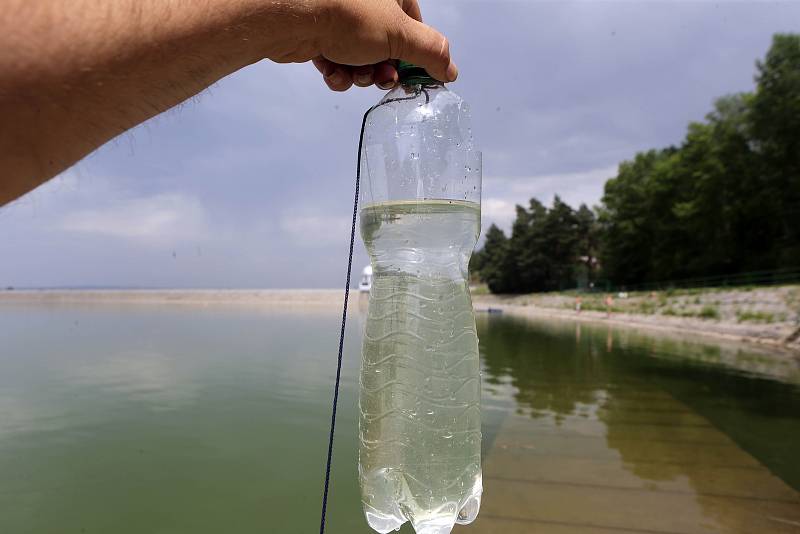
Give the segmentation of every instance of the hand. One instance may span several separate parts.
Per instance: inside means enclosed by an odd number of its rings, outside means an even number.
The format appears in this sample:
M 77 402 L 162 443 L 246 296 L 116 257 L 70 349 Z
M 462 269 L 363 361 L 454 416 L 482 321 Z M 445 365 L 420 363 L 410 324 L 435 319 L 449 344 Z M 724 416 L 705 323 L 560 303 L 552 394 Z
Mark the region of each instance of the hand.
M 281 62 L 314 62 L 330 88 L 340 92 L 354 85 L 365 86 L 375 83 L 387 89 L 397 83 L 398 75 L 390 60 L 402 59 L 423 66 L 435 78 L 449 83 L 457 78 L 457 67 L 451 62 L 448 43 L 444 36 L 422 23 L 417 0 L 208 0 L 200 1 L 82 0 L 78 12 L 62 1 L 0 0 L 0 167 L 0 207 L 49 179 L 115 136 L 194 95 L 230 73 L 266 58 Z
M 448 41 L 442 34 L 421 22 L 421 15 L 417 0 L 328 0 L 328 20 L 317 39 L 318 55 L 312 59 L 314 64 L 323 75 L 325 83 L 334 91 L 345 91 L 353 85 L 365 87 L 375 84 L 384 89 L 392 88 L 398 82 L 398 75 L 393 60 L 401 59 L 422 66 L 436 79 L 448 82 L 454 81 L 458 74 L 457 66 L 451 61 Z

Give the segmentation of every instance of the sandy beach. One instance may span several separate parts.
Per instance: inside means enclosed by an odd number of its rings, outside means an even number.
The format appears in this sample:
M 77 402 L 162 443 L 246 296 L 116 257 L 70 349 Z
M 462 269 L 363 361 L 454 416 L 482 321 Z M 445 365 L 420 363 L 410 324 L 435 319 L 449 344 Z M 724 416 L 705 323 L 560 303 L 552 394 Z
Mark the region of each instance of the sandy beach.
M 217 306 L 242 306 L 275 309 L 295 310 L 308 309 L 334 311 L 341 308 L 344 293 L 339 289 L 152 289 L 138 290 L 14 290 L 0 291 L 0 305 L 163 305 L 208 307 Z M 755 344 L 800 357 L 800 340 L 784 341 L 793 331 L 792 324 L 740 324 L 733 321 L 627 313 L 611 313 L 608 317 L 605 312 L 585 310 L 578 313 L 573 310 L 547 305 L 538 305 L 523 297 L 499 297 L 491 295 L 477 295 L 472 299 L 477 312 L 496 310 L 511 314 L 533 318 L 583 322 L 612 325 L 616 327 L 678 335 L 687 335 L 701 339 Z M 350 296 L 350 309 L 353 314 L 365 309 L 366 294 L 351 289 Z
M 740 321 L 733 309 L 744 304 L 749 308 L 765 308 L 765 303 L 774 304 L 778 302 L 782 310 L 786 310 L 781 293 L 785 293 L 785 288 L 764 288 L 758 291 L 744 292 L 736 290 L 710 292 L 700 297 L 692 297 L 694 307 L 698 308 L 707 301 L 713 302 L 719 314 L 716 318 L 703 318 L 696 315 L 670 316 L 659 313 L 635 313 L 637 297 L 632 297 L 633 304 L 622 312 L 618 306 L 611 313 L 585 308 L 579 312 L 574 309 L 575 296 L 549 294 L 513 296 L 479 295 L 472 297 L 476 311 L 496 310 L 522 316 L 613 325 L 617 327 L 668 334 L 758 345 L 800 358 L 800 337 L 798 333 L 798 325 L 791 312 L 785 314 L 783 320 L 770 323 Z M 677 296 L 673 300 L 688 302 L 689 296 Z

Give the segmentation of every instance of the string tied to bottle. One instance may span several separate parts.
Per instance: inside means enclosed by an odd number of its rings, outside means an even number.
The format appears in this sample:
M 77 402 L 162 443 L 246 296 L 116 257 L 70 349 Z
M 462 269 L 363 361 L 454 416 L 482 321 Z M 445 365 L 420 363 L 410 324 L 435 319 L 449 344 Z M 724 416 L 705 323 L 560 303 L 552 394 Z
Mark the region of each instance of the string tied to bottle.
M 324 534 L 326 524 L 327 504 L 329 493 L 336 419 L 340 387 L 343 353 L 352 269 L 352 265 L 360 189 L 361 169 L 361 156 L 363 148 L 364 134 L 369 114 L 379 107 L 396 101 L 412 100 L 418 97 L 424 91 L 428 101 L 426 85 L 439 83 L 429 76 L 423 69 L 407 63 L 401 62 L 398 66 L 398 72 L 400 83 L 413 86 L 414 94 L 409 96 L 384 100 L 368 109 L 363 116 L 359 136 L 353 206 L 345 284 L 341 325 L 340 330 L 330 425 L 320 521 L 320 534 Z
M 359 402 L 359 467 L 362 505 L 368 525 L 377 532 L 388 532 L 409 521 L 417 532 L 448 533 L 455 524 L 470 524 L 478 514 L 482 491 L 480 456 L 480 366 L 476 325 L 469 294 L 467 268 L 480 229 L 481 157 L 473 142 L 467 103 L 418 66 L 400 62 L 397 67 L 400 85 L 364 113 L 359 135 L 349 247 L 320 520 L 320 534 L 325 531 L 350 288 L 356 225 L 361 200 L 362 235 L 374 269 L 363 342 Z M 418 462 L 415 458 L 432 458 L 434 463 Z

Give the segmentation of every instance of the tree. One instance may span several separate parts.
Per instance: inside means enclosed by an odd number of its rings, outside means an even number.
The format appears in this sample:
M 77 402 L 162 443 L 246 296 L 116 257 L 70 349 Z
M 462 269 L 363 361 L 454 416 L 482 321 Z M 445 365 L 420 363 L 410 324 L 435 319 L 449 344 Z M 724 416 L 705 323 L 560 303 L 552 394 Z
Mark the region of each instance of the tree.
M 651 208 L 658 207 L 671 195 L 672 189 L 663 181 L 657 182 L 652 178 L 657 165 L 665 164 L 675 149 L 666 150 L 654 150 L 637 154 L 633 161 L 621 163 L 616 177 L 606 182 L 599 212 L 599 220 L 601 231 L 601 261 L 604 276 L 618 284 L 636 283 L 647 279 L 652 269 L 652 257 L 656 215 Z
M 544 247 L 543 252 L 548 256 L 548 273 L 542 284 L 542 290 L 559 290 L 573 288 L 576 284 L 576 272 L 579 260 L 578 246 L 580 241 L 578 220 L 574 210 L 556 195 L 552 206 L 547 212 L 542 229 Z
M 532 198 L 527 209 L 518 205 L 510 239 L 496 227 L 491 256 L 487 253 L 480 273 L 492 275 L 492 291 L 505 292 L 547 291 L 574 287 L 579 280 L 593 281 L 595 265 L 600 265 L 602 275 L 615 285 L 634 286 L 647 283 L 800 266 L 800 35 L 778 35 L 774 39 L 764 61 L 757 63 L 756 92 L 727 95 L 716 100 L 705 121 L 691 123 L 680 146 L 638 153 L 632 160 L 620 163 L 617 175 L 606 182 L 600 206 L 594 212 L 584 205 L 575 211 L 557 196 L 550 208 Z
M 575 214 L 577 222 L 577 231 L 578 241 L 576 249 L 578 257 L 578 265 L 577 269 L 578 287 L 585 287 L 596 281 L 596 270 L 598 261 L 599 229 L 595 213 L 584 204 L 581 204 Z
M 487 230 L 485 246 L 476 254 L 477 259 L 474 265 L 479 267 L 479 275 L 488 285 L 491 291 L 497 293 L 522 293 L 563 289 L 575 287 L 578 274 L 586 259 L 581 259 L 582 255 L 594 258 L 595 237 L 596 227 L 593 213 L 583 205 L 580 216 L 557 196 L 550 209 L 535 199 L 531 199 L 528 208 L 517 206 L 517 215 L 512 227 L 511 237 L 507 238 L 501 230 L 493 225 Z
M 547 208 L 540 202 L 532 197 L 527 210 L 521 206 L 516 207 L 517 215 L 512 227 L 512 233 L 509 249 L 513 259 L 516 276 L 513 292 L 524 293 L 544 290 L 544 281 L 548 275 L 549 259 L 544 240 L 545 238 L 542 228 L 547 215 Z
M 479 275 L 487 284 L 492 293 L 506 293 L 514 291 L 514 270 L 509 252 L 509 245 L 508 240 L 503 231 L 492 223 L 486 234 L 486 239 L 482 250 L 478 252 L 480 267 Z
M 782 265 L 800 266 L 800 34 L 778 34 L 773 37 L 772 45 L 764 61 L 757 63 L 758 72 L 756 76 L 757 88 L 752 103 L 752 131 L 754 144 L 762 159 L 761 178 L 764 196 L 774 195 L 778 202 L 777 208 L 770 215 L 778 229 L 778 235 L 774 243 L 778 249 L 775 262 Z

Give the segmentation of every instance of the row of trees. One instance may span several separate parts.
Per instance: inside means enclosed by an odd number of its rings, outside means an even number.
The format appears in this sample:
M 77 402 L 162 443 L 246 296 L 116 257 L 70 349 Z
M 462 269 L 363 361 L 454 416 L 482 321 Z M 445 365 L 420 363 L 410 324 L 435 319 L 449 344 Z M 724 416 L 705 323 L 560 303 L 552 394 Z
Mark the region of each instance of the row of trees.
M 518 205 L 516 219 L 513 224 L 511 237 L 507 238 L 502 230 L 493 224 L 488 230 L 483 248 L 473 256 L 471 267 L 489 286 L 493 293 L 523 293 L 572 288 L 577 278 L 588 280 L 594 278 L 595 256 L 597 248 L 598 226 L 595 213 L 583 204 L 576 212 L 557 196 L 550 209 L 535 199 L 531 199 L 528 209 Z
M 582 205 L 576 211 L 556 197 L 550 209 L 533 198 L 528 208 L 518 207 L 510 238 L 494 225 L 488 229 L 484 246 L 474 257 L 473 268 L 495 293 L 516 293 L 564 289 L 601 277 L 618 286 L 694 277 L 728 275 L 741 272 L 800 266 L 800 34 L 776 34 L 765 60 L 757 62 L 756 91 L 719 98 L 703 123 L 692 123 L 681 146 L 635 154 L 634 160 L 621 163 L 617 175 L 606 182 L 601 204 L 592 210 Z

